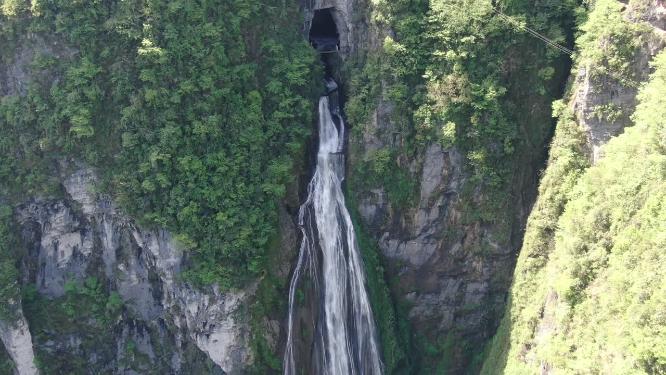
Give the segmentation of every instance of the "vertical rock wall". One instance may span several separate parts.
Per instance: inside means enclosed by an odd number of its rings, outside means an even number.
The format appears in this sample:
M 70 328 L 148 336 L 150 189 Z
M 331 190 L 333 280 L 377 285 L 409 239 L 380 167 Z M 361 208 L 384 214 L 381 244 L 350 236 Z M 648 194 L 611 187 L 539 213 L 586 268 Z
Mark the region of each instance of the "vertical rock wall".
M 573 84 L 564 101 L 574 116 L 562 115 L 559 132 L 553 141 L 555 152 L 549 161 L 536 205 L 527 225 L 526 236 L 516 267 L 510 302 L 500 329 L 490 348 L 490 354 L 483 368 L 483 374 L 516 373 L 531 373 L 552 374 L 569 372 L 573 363 L 576 372 L 625 373 L 645 373 L 640 367 L 617 369 L 622 360 L 633 361 L 633 353 L 623 353 L 615 358 L 614 340 L 600 340 L 584 329 L 596 324 L 605 328 L 603 318 L 587 315 L 582 302 L 572 307 L 566 297 L 557 291 L 558 284 L 567 282 L 571 268 L 580 267 L 574 260 L 562 260 L 569 256 L 578 261 L 585 259 L 585 254 L 567 254 L 560 242 L 562 237 L 594 252 L 594 240 L 565 237 L 571 234 L 561 230 L 566 211 L 576 212 L 570 203 L 579 198 L 577 190 L 587 174 L 605 157 L 603 150 L 609 142 L 634 124 L 633 116 L 637 103 L 637 93 L 653 71 L 650 62 L 666 45 L 666 6 L 657 0 L 623 2 L 607 1 L 597 16 L 596 25 L 580 37 L 592 42 L 586 48 L 603 51 L 605 55 L 596 59 L 590 58 L 591 51 L 578 51 L 577 69 L 571 72 Z M 605 293 L 610 281 L 601 276 L 608 272 L 610 260 L 606 260 L 599 266 L 583 265 L 583 273 L 593 270 L 580 288 L 580 300 L 594 303 L 593 309 L 599 308 L 592 297 L 597 289 Z M 623 37 L 606 30 L 615 30 L 620 21 L 627 30 L 632 30 L 634 46 L 624 46 L 631 52 L 617 57 L 613 48 L 614 38 Z M 608 221 L 608 227 L 617 227 L 616 217 L 633 217 L 636 207 L 630 203 L 616 209 L 622 213 L 607 219 L 603 210 L 590 210 L 588 214 Z M 613 257 L 615 236 L 612 231 L 586 226 L 586 230 L 596 231 L 595 235 L 605 239 L 604 257 Z M 613 311 L 612 316 L 618 318 L 610 324 L 627 330 L 621 311 Z M 586 367 L 599 360 L 599 353 L 613 352 L 610 357 L 602 357 L 604 369 Z M 621 60 L 623 71 L 617 72 L 618 66 L 609 66 L 609 59 Z M 635 298 L 628 289 L 617 297 L 627 301 Z M 584 340 L 574 340 L 569 333 L 588 335 Z M 621 186 L 597 186 L 612 191 L 625 188 Z M 629 247 L 626 256 L 639 258 Z M 645 161 L 636 159 L 637 169 Z M 590 362 L 575 363 L 577 357 Z M 640 195 L 639 190 L 631 188 L 632 194 Z M 570 348 L 566 351 L 560 351 L 564 345 Z M 585 160 L 584 164 L 578 164 L 577 159 Z M 636 241 L 642 237 L 639 230 Z M 559 358 L 554 364 L 551 358 Z M 623 284 L 621 289 L 630 288 Z
M 32 345 L 32 338 L 28 328 L 28 324 L 21 310 L 19 308 L 15 320 L 10 322 L 6 321 L 0 321 L 0 338 L 4 345 L 7 352 L 10 356 L 14 364 L 16 372 L 20 375 L 28 375 L 39 374 L 34 362 L 35 358 Z
M 390 202 L 386 187 L 351 191 L 365 228 L 377 242 L 384 258 L 388 277 L 393 280 L 392 290 L 396 303 L 406 307 L 414 336 L 439 346 L 448 338 L 455 338 L 457 345 L 453 346 L 452 370 L 462 372 L 470 359 L 457 356 L 464 351 L 478 353 L 497 325 L 502 314 L 524 225 L 535 196 L 539 169 L 543 164 L 549 127 L 552 123 L 549 100 L 534 99 L 534 108 L 525 108 L 526 123 L 537 124 L 545 129 L 531 145 L 519 150 L 521 163 L 516 165 L 511 182 L 512 208 L 492 224 L 470 219 L 471 208 L 466 206 L 463 197 L 468 179 L 464 157 L 455 147 L 445 148 L 433 141 L 412 155 L 400 157 L 399 163 L 419 187 L 418 196 L 408 207 L 398 207 Z M 352 0 L 317 0 L 305 3 L 306 13 L 305 32 L 313 9 L 331 7 L 340 32 L 343 59 L 380 50 L 385 36 L 391 35 L 398 41 L 400 36 L 370 21 L 372 3 Z M 394 122 L 395 107 L 386 93 L 382 92 L 367 124 L 349 124 L 356 130 L 350 134 L 350 174 L 354 167 L 380 150 L 403 148 L 405 140 L 401 139 L 399 125 Z M 479 189 L 472 189 L 473 200 L 485 193 Z
M 215 288 L 197 289 L 183 282 L 180 276 L 184 254 L 170 233 L 161 229 L 145 230 L 121 213 L 109 198 L 94 193 L 96 180 L 94 170 L 78 166 L 63 178 L 67 197 L 59 200 L 34 200 L 19 207 L 17 215 L 29 253 L 23 278 L 35 282 L 39 293 L 49 298 L 56 298 L 64 295 L 66 282 L 82 283 L 89 276 L 101 277 L 110 290 L 118 292 L 128 311 L 117 325 L 123 328 L 115 334 L 119 351 L 111 358 L 86 357 L 91 364 L 103 362 L 113 373 L 121 373 L 125 345 L 130 339 L 142 354 L 155 360 L 156 345 L 172 347 L 173 354 L 168 367 L 172 373 L 189 373 L 193 356 L 185 353 L 185 347 L 192 344 L 225 373 L 239 373 L 251 363 L 247 318 L 238 313 L 247 303 L 255 288 L 222 293 Z M 35 373 L 32 357 L 28 321 L 20 318 L 17 323 L 2 322 L 0 333 L 7 349 L 15 362 L 20 375 Z M 33 344 L 49 353 L 65 349 L 86 353 L 77 337 L 59 337 L 57 333 L 49 336 L 47 342 L 39 341 Z M 165 342 L 155 342 L 149 332 L 160 332 Z

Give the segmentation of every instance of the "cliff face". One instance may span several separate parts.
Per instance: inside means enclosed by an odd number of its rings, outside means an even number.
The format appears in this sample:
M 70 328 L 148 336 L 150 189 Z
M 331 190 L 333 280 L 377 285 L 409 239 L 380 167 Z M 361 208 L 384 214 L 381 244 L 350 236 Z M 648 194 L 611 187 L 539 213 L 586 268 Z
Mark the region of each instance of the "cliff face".
M 446 353 L 437 354 L 429 360 L 436 362 L 448 355 L 453 372 L 461 372 L 469 364 L 468 349 L 477 352 L 484 341 L 491 334 L 504 306 L 504 296 L 508 287 L 523 224 L 532 201 L 539 154 L 526 165 L 512 195 L 517 198 L 510 212 L 502 219 L 511 222 L 509 234 L 502 222 L 498 227 L 469 220 L 461 198 L 467 179 L 462 155 L 454 148 L 444 148 L 436 143 L 431 143 L 420 152 L 403 161 L 419 187 L 416 203 L 409 207 L 396 207 L 392 205 L 385 189 L 378 188 L 353 192 L 358 202 L 358 209 L 366 229 L 376 240 L 386 263 L 386 276 L 392 280 L 392 287 L 396 301 L 407 308 L 407 316 L 415 335 L 440 347 L 461 341 L 461 346 L 449 346 Z M 391 103 L 382 103 L 373 115 L 374 119 L 361 138 L 353 139 L 357 146 L 355 157 L 359 159 L 372 155 L 373 151 L 390 146 L 392 141 L 372 136 L 373 131 L 390 135 Z
M 166 372 L 187 373 L 212 366 L 228 373 L 239 373 L 250 361 L 247 321 L 238 312 L 252 294 L 253 288 L 222 294 L 214 288 L 201 290 L 186 284 L 180 277 L 184 256 L 172 235 L 163 230 L 146 230 L 121 213 L 109 198 L 95 193 L 96 177 L 91 169 L 76 167 L 62 179 L 67 196 L 57 200 L 34 200 L 21 205 L 16 211 L 28 257 L 24 258 L 21 278 L 27 282 L 34 282 L 40 295 L 56 304 L 64 298 L 72 284 L 88 285 L 92 277 L 111 293 L 116 293 L 122 301 L 122 311 L 115 320 L 107 322 L 113 326 L 108 341 L 99 343 L 91 339 L 86 322 L 81 322 L 80 329 L 69 330 L 56 324 L 49 326 L 31 320 L 39 317 L 28 315 L 26 320 L 6 324 L 15 326 L 12 335 L 2 335 L 9 354 L 15 359 L 19 373 L 32 373 L 21 363 L 30 361 L 30 334 L 26 329 L 28 325 L 37 325 L 31 343 L 43 360 L 57 356 L 76 356 L 98 370 L 141 372 L 160 368 Z M 138 361 L 139 356 L 147 362 Z
M 292 20 L 300 15 L 294 1 L 278 14 L 255 2 L 236 3 L 156 2 L 81 3 L 4 1 L 0 7 L 0 120 L 3 136 L 0 145 L 0 210 L 9 212 L 14 240 L 0 232 L 1 304 L 0 332 L 5 349 L 0 351 L 0 372 L 37 373 L 238 373 L 276 367 L 283 316 L 281 289 L 286 284 L 293 254 L 297 251 L 297 230 L 291 215 L 298 206 L 298 182 L 289 174 L 299 166 L 313 102 L 306 98 L 312 78 L 314 55 L 299 36 Z M 119 186 L 127 187 L 131 179 L 118 170 L 124 164 L 130 173 L 158 167 L 155 161 L 118 163 L 119 156 L 142 157 L 169 149 L 159 185 L 172 193 L 160 194 L 158 206 L 168 212 L 171 220 L 154 220 L 157 208 L 139 209 L 150 201 L 143 188 L 155 191 L 145 176 L 140 177 L 136 201 L 129 204 Z M 207 255 L 199 237 L 186 235 L 175 223 L 213 233 Z M 158 110 L 169 129 L 157 130 L 160 116 L 146 115 L 159 101 L 166 109 Z M 167 138 L 172 139 L 146 152 L 127 149 Z M 143 119 L 146 125 L 140 142 L 131 134 Z M 195 209 L 165 208 L 176 201 Z M 147 89 L 147 81 L 166 85 L 158 90 Z M 133 120 L 124 121 L 135 109 L 144 114 Z M 174 168 L 198 176 L 176 177 Z M 174 194 L 191 194 L 192 198 L 174 199 Z M 152 104 L 139 103 L 147 92 Z M 302 95 L 291 92 L 291 85 L 303 90 Z M 220 282 L 225 291 L 210 285 Z M 158 58 L 151 68 L 149 56 Z M 149 210 L 154 219 L 142 217 Z M 226 9 L 242 10 L 231 15 Z
M 564 298 L 545 281 L 548 271 L 557 276 L 559 268 L 548 269 L 555 233 L 570 190 L 587 167 L 604 159 L 604 145 L 631 124 L 640 84 L 648 78 L 652 57 L 663 48 L 664 8 L 658 0 L 615 4 L 603 16 L 624 27 L 598 38 L 606 26 L 588 26 L 581 41 L 604 50 L 601 56 L 586 46 L 576 65 L 560 122 L 551 150 L 550 162 L 523 242 L 523 229 L 536 195 L 537 182 L 551 131 L 550 104 L 559 91 L 567 64 L 546 59 L 538 44 L 503 28 L 493 29 L 488 39 L 499 36 L 522 41 L 501 52 L 502 62 L 485 68 L 497 70 L 506 105 L 515 114 L 516 134 L 488 145 L 489 149 L 514 148 L 504 184 L 507 188 L 503 210 L 492 218 L 480 217 L 474 205 L 489 198 L 489 188 L 475 179 L 469 149 L 431 136 L 419 139 L 404 128 L 420 125 L 412 100 L 446 90 L 445 99 L 427 104 L 465 100 L 486 81 L 465 87 L 454 68 L 438 83 L 421 81 L 428 71 L 412 72 L 419 80 L 403 84 L 418 91 L 411 97 L 397 99 L 392 74 L 370 72 L 371 91 L 354 74 L 385 58 L 404 37 L 396 25 L 380 21 L 383 1 L 315 0 L 302 3 L 305 15 L 303 32 L 307 32 L 316 9 L 330 8 L 340 36 L 342 71 L 337 73 L 350 104 L 364 94 L 370 110 L 366 121 L 350 122 L 347 198 L 359 213 L 358 233 L 368 234 L 383 259 L 373 270 L 391 289 L 390 307 L 373 305 L 378 324 L 406 326 L 380 314 L 389 310 L 406 319 L 410 329 L 402 346 L 414 348 L 411 357 L 391 366 L 427 373 L 439 370 L 460 373 L 479 365 L 480 354 L 504 313 L 505 319 L 492 345 L 483 371 L 494 373 L 517 370 L 549 372 L 558 365 L 543 359 L 549 337 L 562 330 L 555 319 Z M 63 190 L 59 198 L 29 198 L 13 210 L 25 256 L 21 260 L 19 282 L 27 289 L 13 319 L 0 322 L 0 336 L 18 374 L 36 374 L 35 358 L 44 372 L 70 371 L 68 361 L 100 372 L 133 373 L 241 373 L 253 362 L 269 363 L 271 369 L 278 370 L 284 336 L 284 306 L 287 281 L 297 249 L 298 233 L 294 218 L 299 204 L 294 183 L 279 208 L 280 235 L 269 258 L 272 267 L 263 278 L 242 289 L 226 292 L 189 285 L 182 277 L 189 258 L 172 234 L 163 229 L 144 227 L 122 212 L 112 198 L 98 192 L 96 170 L 73 161 L 62 161 L 54 177 Z M 78 53 L 44 37 L 22 42 L 9 63 L 0 67 L 0 95 L 26 95 L 31 78 L 27 67 L 39 54 L 63 59 Z M 538 95 L 524 88 L 543 74 L 546 87 Z M 369 162 L 387 176 L 380 184 L 370 182 Z M 481 108 L 468 125 L 493 125 Z M 435 22 L 432 9 L 426 9 L 417 21 Z M 432 58 L 467 53 L 457 46 Z M 475 58 L 484 62 L 486 41 L 470 41 L 482 45 Z M 475 34 L 467 30 L 450 38 L 469 41 Z M 506 298 L 513 274 L 514 282 L 507 308 Z M 545 66 L 522 68 L 533 60 Z M 515 258 L 522 244 L 519 262 L 514 275 Z M 604 54 L 618 54 L 619 59 L 604 59 Z M 568 173 L 558 173 L 564 164 Z
M 627 4 L 602 0 L 594 2 L 577 43 L 578 51 L 570 87 L 563 101 L 556 104 L 553 111 L 559 119 L 546 170 L 540 184 L 538 199 L 528 221 L 505 316 L 492 344 L 482 372 L 487 374 L 520 373 L 598 372 L 603 373 L 663 373 L 664 350 L 653 342 L 664 341 L 663 326 L 654 307 L 663 297 L 663 288 L 643 279 L 662 276 L 650 266 L 660 262 L 663 243 L 652 231 L 664 231 L 663 208 L 654 201 L 663 200 L 663 172 L 656 172 L 664 162 L 663 136 L 664 132 L 663 99 L 664 83 L 664 18 L 666 9 L 659 1 L 631 1 Z
M 372 58 L 390 59 L 387 53 L 409 53 L 392 44 L 406 37 L 390 25 L 377 21 L 376 11 L 385 3 L 355 4 L 356 17 L 338 16 L 337 23 L 344 22 L 342 57 L 346 65 L 359 64 L 343 83 L 356 107 L 360 96 L 370 110 L 367 121 L 351 122 L 350 149 L 350 195 L 362 219 L 361 229 L 369 233 L 379 246 L 395 303 L 403 309 L 411 325 L 415 348 L 421 345 L 420 362 L 446 362 L 439 368 L 461 373 L 471 362 L 470 353 L 480 354 L 504 315 L 500 329 L 485 354 L 484 373 L 546 373 L 566 367 L 551 351 L 577 351 L 577 362 L 566 366 L 590 366 L 584 359 L 590 348 L 579 348 L 567 327 L 577 327 L 602 341 L 592 327 L 602 321 L 580 327 L 585 317 L 570 318 L 575 322 L 562 322 L 562 310 L 573 311 L 557 278 L 565 278 L 576 296 L 577 281 L 595 290 L 581 314 L 592 313 L 594 302 L 617 307 L 613 299 L 597 298 L 605 283 L 613 284 L 602 271 L 598 282 L 581 280 L 580 269 L 606 267 L 605 258 L 577 254 L 585 259 L 568 265 L 561 254 L 551 260 L 553 248 L 569 235 L 587 241 L 589 235 L 602 243 L 595 233 L 578 233 L 575 225 L 596 228 L 592 223 L 578 223 L 569 215 L 569 232 L 557 236 L 558 222 L 573 195 L 580 199 L 582 187 L 574 188 L 588 167 L 604 159 L 605 145 L 634 123 L 639 91 L 653 70 L 651 61 L 664 47 L 664 6 L 660 1 L 599 1 L 591 4 L 589 18 L 582 26 L 574 54 L 575 64 L 564 101 L 554 103 L 554 113 L 560 120 L 550 150 L 550 162 L 542 178 L 539 198 L 528 222 L 549 140 L 551 103 L 560 93 L 529 95 L 519 81 L 532 82 L 530 75 L 543 74 L 515 68 L 529 62 L 526 45 L 509 50 L 500 69 L 508 89 L 509 105 L 520 124 L 514 162 L 510 172 L 506 211 L 490 220 L 476 217 L 470 203 L 483 200 L 488 192 L 482 184 L 471 187 L 470 159 L 459 146 L 428 139 L 415 149 L 403 122 L 405 106 L 394 99 L 396 94 L 382 64 L 363 76 L 354 76 L 355 69 L 363 70 L 373 63 Z M 609 365 L 601 354 L 594 363 L 610 371 L 614 365 L 626 370 L 634 366 L 648 372 L 661 367 L 656 348 L 648 358 Z M 454 71 L 442 85 L 431 89 L 445 91 L 454 102 L 460 88 Z M 378 169 L 392 169 L 390 178 L 374 184 L 369 161 Z M 550 84 L 564 83 L 566 67 L 555 65 Z M 390 185 L 403 183 L 410 196 L 403 200 Z M 349 10 L 349 1 L 323 4 Z M 623 160 L 617 155 L 601 169 Z M 434 7 L 422 15 L 431 21 Z M 455 50 L 440 52 L 448 57 L 459 52 Z M 408 119 L 408 126 L 418 126 L 418 120 Z M 514 273 L 514 266 L 519 250 L 521 256 Z M 596 176 L 609 184 L 617 181 Z M 508 304 L 505 298 L 513 282 Z M 605 237 L 605 226 L 598 237 Z
M 24 290 L 24 301 L 4 301 L 12 304 L 12 316 L 0 322 L 0 336 L 15 372 L 22 374 L 48 373 L 78 371 L 82 365 L 90 372 L 140 373 L 239 373 L 251 364 L 249 315 L 245 314 L 256 289 L 256 282 L 244 289 L 223 293 L 216 288 L 193 287 L 183 280 L 182 273 L 187 255 L 169 232 L 160 228 L 146 229 L 121 212 L 111 197 L 100 193 L 96 173 L 93 169 L 71 162 L 63 162 L 56 167 L 60 172 L 54 178 L 62 188 L 61 197 L 48 199 L 33 197 L 13 209 L 22 251 L 19 267 L 19 281 Z M 26 36 L 0 69 L 0 94 L 26 96 L 30 82 L 38 80 L 57 81 L 62 77 L 39 75 L 30 66 L 37 57 L 71 58 L 78 52 L 65 46 L 56 38 L 33 35 Z
M 416 148 L 404 126 L 420 126 L 416 120 L 403 121 L 405 106 L 392 99 L 393 93 L 389 83 L 378 77 L 378 96 L 369 98 L 372 109 L 365 123 L 350 123 L 353 128 L 350 137 L 350 200 L 354 201 L 361 218 L 361 228 L 375 240 L 383 257 L 385 277 L 389 282 L 395 305 L 409 322 L 412 336 L 412 364 L 414 371 L 449 371 L 459 374 L 474 366 L 474 357 L 482 352 L 484 343 L 493 333 L 503 313 L 517 252 L 522 240 L 522 230 L 535 197 L 539 170 L 545 157 L 546 144 L 551 130 L 550 101 L 558 94 L 567 64 L 556 65 L 548 94 L 530 96 L 515 83 L 520 74 L 528 81 L 531 73 L 520 72 L 520 60 L 526 57 L 516 53 L 501 69 L 508 86 L 507 96 L 518 116 L 519 140 L 514 155 L 515 164 L 510 167 L 507 196 L 511 201 L 501 213 L 491 220 L 478 218 L 472 203 L 488 198 L 488 190 L 472 181 L 470 162 L 461 148 L 432 139 L 424 141 Z M 369 51 L 365 55 L 366 60 L 353 53 L 347 61 L 351 64 L 360 59 L 369 64 L 373 54 L 383 54 L 388 48 L 385 40 L 401 41 L 404 36 L 390 27 L 374 21 L 373 5 L 364 10 L 358 10 L 355 29 L 364 33 L 354 51 Z M 393 176 L 378 184 L 366 183 L 371 179 L 366 166 L 379 160 L 384 155 L 389 155 L 388 169 Z M 353 78 L 345 83 L 352 96 L 358 94 L 359 81 Z M 399 193 L 391 185 L 407 186 L 406 198 L 395 198 Z M 544 59 L 543 66 L 551 64 Z M 511 33 L 505 29 L 499 32 Z
M 601 62 L 589 59 L 581 59 L 574 74 L 574 86 L 572 95 L 573 107 L 577 121 L 586 132 L 587 146 L 593 165 L 601 158 L 601 148 L 612 138 L 622 133 L 623 129 L 632 123 L 631 118 L 637 103 L 637 95 L 640 83 L 645 82 L 651 72 L 650 61 L 664 47 L 663 31 L 664 7 L 656 3 L 645 3 L 631 2 L 622 11 L 623 21 L 629 25 L 623 34 L 614 35 L 619 39 L 631 36 L 636 40 L 631 41 L 630 51 L 622 69 L 618 67 L 604 67 Z M 598 43 L 614 43 L 615 39 L 609 38 Z M 588 30 L 587 38 L 593 38 L 594 30 Z M 607 74 L 598 74 L 598 69 L 607 69 Z
M 28 324 L 21 309 L 17 310 L 15 318 L 11 321 L 0 321 L 0 337 L 16 371 L 20 374 L 38 374 L 37 369 L 34 363 L 34 353 L 32 343 L 32 337 L 28 328 Z

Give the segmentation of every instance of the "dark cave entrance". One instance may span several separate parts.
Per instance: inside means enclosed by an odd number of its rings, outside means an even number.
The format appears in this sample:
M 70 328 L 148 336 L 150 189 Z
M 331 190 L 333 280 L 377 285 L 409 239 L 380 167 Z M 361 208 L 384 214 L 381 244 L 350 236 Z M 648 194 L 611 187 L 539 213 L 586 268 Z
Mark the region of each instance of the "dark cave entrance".
M 331 53 L 339 51 L 339 35 L 335 21 L 332 14 L 333 8 L 327 8 L 315 10 L 309 34 L 309 39 L 312 46 L 320 53 Z

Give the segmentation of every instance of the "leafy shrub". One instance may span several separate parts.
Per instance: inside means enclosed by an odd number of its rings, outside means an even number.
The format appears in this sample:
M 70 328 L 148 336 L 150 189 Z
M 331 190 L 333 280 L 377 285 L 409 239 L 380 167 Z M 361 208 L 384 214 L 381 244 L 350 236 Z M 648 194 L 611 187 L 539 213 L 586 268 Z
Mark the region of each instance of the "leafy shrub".
M 14 320 L 17 306 L 20 306 L 20 286 L 18 280 L 17 258 L 16 243 L 11 225 L 11 209 L 7 206 L 0 204 L 0 319 L 10 323 Z
M 117 197 L 124 209 L 147 225 L 163 225 L 176 234 L 190 253 L 191 266 L 187 273 L 191 280 L 203 284 L 219 283 L 223 288 L 235 287 L 263 273 L 268 240 L 277 229 L 276 205 L 285 193 L 285 184 L 293 182 L 293 160 L 302 158 L 304 138 L 309 134 L 317 86 L 315 54 L 299 34 L 299 11 L 294 2 L 216 1 L 167 1 L 77 2 L 59 0 L 34 2 L 30 18 L 10 18 L 0 33 L 0 43 L 18 44 L 28 31 L 37 33 L 37 39 L 56 39 L 66 44 L 59 47 L 60 60 L 36 55 L 27 96 L 4 96 L 0 102 L 0 130 L 7 136 L 0 140 L 0 193 L 18 201 L 35 194 L 55 196 L 59 187 L 52 168 L 64 157 L 72 157 L 96 166 L 104 175 L 105 189 Z M 11 49 L 2 50 L 3 61 L 12 59 Z

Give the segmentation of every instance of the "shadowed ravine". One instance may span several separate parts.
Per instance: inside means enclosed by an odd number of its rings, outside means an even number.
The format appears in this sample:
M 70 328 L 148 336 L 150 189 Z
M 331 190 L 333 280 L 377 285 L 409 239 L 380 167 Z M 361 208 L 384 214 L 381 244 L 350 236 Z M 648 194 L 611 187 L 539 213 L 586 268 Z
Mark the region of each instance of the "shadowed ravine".
M 303 236 L 298 261 L 290 285 L 289 296 L 288 334 L 284 358 L 284 374 L 289 375 L 302 373 L 325 374 L 382 374 L 382 366 L 373 315 L 365 285 L 364 268 L 350 216 L 346 207 L 342 187 L 344 176 L 344 125 L 336 104 L 331 108 L 328 96 L 322 96 L 319 103 L 319 146 L 316 169 L 308 188 L 308 195 L 299 212 L 299 223 Z M 296 336 L 294 321 L 296 314 L 296 291 L 301 278 L 306 271 L 314 286 L 319 312 L 314 319 L 314 336 L 311 353 L 311 369 L 306 369 L 295 360 L 294 343 Z M 329 93 L 337 89 L 334 81 L 328 81 L 327 85 Z

